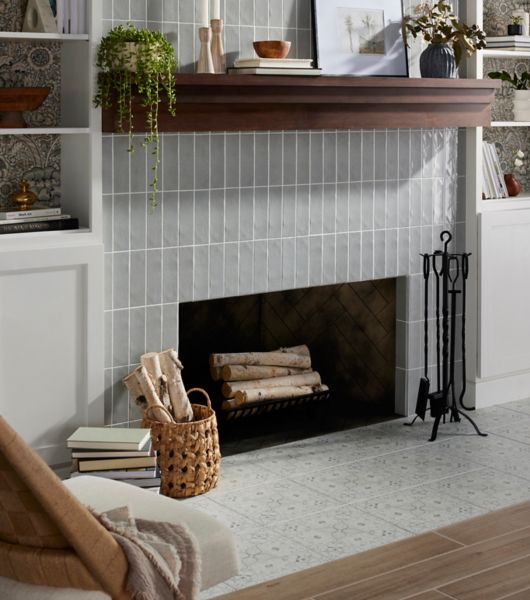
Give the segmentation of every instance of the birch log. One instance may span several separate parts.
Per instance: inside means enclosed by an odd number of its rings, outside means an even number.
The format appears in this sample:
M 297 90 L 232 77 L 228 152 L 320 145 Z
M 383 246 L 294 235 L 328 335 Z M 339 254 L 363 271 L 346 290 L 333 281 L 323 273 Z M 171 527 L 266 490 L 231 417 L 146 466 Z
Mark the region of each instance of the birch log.
M 146 368 L 140 365 L 134 372 L 135 373 L 143 393 L 147 401 L 149 410 L 148 417 L 163 423 L 168 423 L 173 422 L 171 416 L 167 414 L 165 410 L 161 410 L 166 407 L 164 407 L 156 392 L 156 389 Z
M 213 381 L 220 381 L 223 379 L 222 372 L 223 367 L 216 367 L 212 366 L 211 365 L 210 370 L 211 377 Z
M 224 383 L 222 387 L 222 393 L 225 398 L 230 398 L 235 397 L 235 393 L 239 391 L 247 391 L 253 389 L 275 388 L 320 385 L 321 383 L 321 378 L 318 372 L 311 372 L 306 374 L 248 381 Z
M 148 405 L 147 401 L 144 395 L 139 382 L 135 371 L 132 372 L 122 379 L 122 381 L 127 388 L 129 392 L 130 396 L 138 407 L 139 407 L 144 413 Z
M 288 367 L 262 366 L 236 365 L 225 365 L 221 370 L 221 379 L 227 382 L 238 381 L 246 381 L 278 377 L 282 377 L 310 372 L 310 370 Z M 219 369 L 217 366 L 213 369 Z
M 210 355 L 210 367 L 219 367 L 232 364 L 245 365 L 280 366 L 307 369 L 311 368 L 311 358 L 303 355 L 276 351 L 278 352 L 258 352 L 218 354 L 214 354 Z
M 141 356 L 140 362 L 146 369 L 155 387 L 156 392 L 158 396 L 165 408 L 171 411 L 171 405 L 168 392 L 167 379 L 163 374 L 158 353 L 152 352 L 150 353 L 146 353 Z
M 280 352 L 289 353 L 293 354 L 297 354 L 306 356 L 310 356 L 310 351 L 307 345 L 298 345 L 300 346 L 288 347 L 282 347 L 277 350 Z
M 160 353 L 160 362 L 163 373 L 166 374 L 170 400 L 173 410 L 173 414 L 177 422 L 188 422 L 193 420 L 193 411 L 186 392 L 181 375 L 181 371 L 183 367 L 177 355 L 175 350 L 171 349 Z
M 274 388 L 266 388 L 245 390 L 236 392 L 234 400 L 237 407 L 250 403 L 257 403 L 269 400 L 282 399 L 287 399 L 299 397 L 319 392 L 327 391 L 330 389 L 325 385 L 317 385 L 313 386 L 298 386 Z

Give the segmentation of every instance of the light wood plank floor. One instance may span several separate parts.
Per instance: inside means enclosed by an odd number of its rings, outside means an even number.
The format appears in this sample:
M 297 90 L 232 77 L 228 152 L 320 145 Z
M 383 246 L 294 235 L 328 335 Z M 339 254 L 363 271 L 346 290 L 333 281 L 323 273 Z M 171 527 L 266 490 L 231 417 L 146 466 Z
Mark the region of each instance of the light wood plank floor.
M 427 533 L 290 575 L 219 597 L 218 600 L 445 600 L 530 600 L 530 501 Z

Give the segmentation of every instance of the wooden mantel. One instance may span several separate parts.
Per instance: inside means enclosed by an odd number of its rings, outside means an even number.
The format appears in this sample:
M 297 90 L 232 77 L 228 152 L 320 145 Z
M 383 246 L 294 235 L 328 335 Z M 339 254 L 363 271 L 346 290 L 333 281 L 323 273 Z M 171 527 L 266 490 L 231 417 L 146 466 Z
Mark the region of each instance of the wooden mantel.
M 491 121 L 491 104 L 500 82 L 489 80 L 318 76 L 320 77 L 182 74 L 177 76 L 177 117 L 172 117 L 161 107 L 159 131 L 165 132 L 285 130 L 368 128 L 432 128 L 488 126 Z M 145 120 L 140 102 L 134 101 L 135 130 L 142 131 Z M 105 110 L 103 118 L 103 131 L 115 132 L 115 113 Z

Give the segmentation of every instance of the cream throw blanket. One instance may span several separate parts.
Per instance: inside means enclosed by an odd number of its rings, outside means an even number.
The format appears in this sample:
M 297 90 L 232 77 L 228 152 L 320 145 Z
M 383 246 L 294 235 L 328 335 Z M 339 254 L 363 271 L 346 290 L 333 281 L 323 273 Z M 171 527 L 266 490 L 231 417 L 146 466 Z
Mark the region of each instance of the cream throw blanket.
M 134 600 L 197 600 L 200 588 L 200 557 L 196 541 L 192 533 L 182 525 L 133 518 L 128 507 L 121 507 L 96 516 L 121 546 L 127 558 L 129 566 L 126 588 Z

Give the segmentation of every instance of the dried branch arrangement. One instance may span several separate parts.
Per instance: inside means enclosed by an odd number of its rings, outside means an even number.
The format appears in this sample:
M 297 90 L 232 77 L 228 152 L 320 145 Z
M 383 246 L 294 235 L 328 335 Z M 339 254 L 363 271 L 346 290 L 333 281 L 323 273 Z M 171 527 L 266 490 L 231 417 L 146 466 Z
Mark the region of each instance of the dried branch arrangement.
M 131 373 L 124 378 L 123 382 L 137 405 L 144 413 L 149 409 L 149 418 L 164 423 L 178 422 L 177 423 L 189 422 L 193 420 L 193 410 L 184 386 L 181 374 L 183 366 L 173 348 L 160 353 L 147 353 L 141 356 L 141 364 Z
M 210 371 L 213 379 L 222 383 L 222 394 L 225 399 L 222 405 L 224 410 L 244 405 L 279 399 L 295 398 L 329 390 L 327 386 L 322 384 L 320 374 L 311 368 L 311 358 L 309 349 L 306 345 L 302 345 L 269 352 L 255 352 L 224 354 L 211 354 L 210 359 Z

